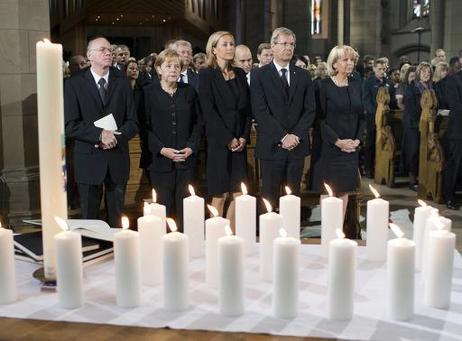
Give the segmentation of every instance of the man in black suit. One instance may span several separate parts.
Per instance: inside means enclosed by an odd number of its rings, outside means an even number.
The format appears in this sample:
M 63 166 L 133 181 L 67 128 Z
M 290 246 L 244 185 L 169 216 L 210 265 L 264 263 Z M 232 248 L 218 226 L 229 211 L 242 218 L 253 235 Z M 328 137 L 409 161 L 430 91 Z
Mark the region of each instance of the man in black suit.
M 199 74 L 191 69 L 192 57 L 192 46 L 190 42 L 183 40 L 177 40 L 172 44 L 172 48 L 178 53 L 183 63 L 183 67 L 178 81 L 181 83 L 186 83 L 191 85 L 197 92 L 199 85 Z
M 454 199 L 457 186 L 460 181 L 460 175 L 462 168 L 462 71 L 461 71 L 449 76 L 446 85 L 446 95 L 450 110 L 449 115 L 449 119 L 448 130 L 446 136 L 447 141 L 445 153 L 445 157 L 447 162 L 444 177 L 444 183 L 443 194 L 447 207 L 450 209 L 458 210 L 459 206 Z
M 75 75 L 66 82 L 64 103 L 65 109 L 65 127 L 66 137 L 75 140 L 74 153 L 74 164 L 75 178 L 79 189 L 83 219 L 97 219 L 104 186 L 108 225 L 112 227 L 120 226 L 120 216 L 123 208 L 125 189 L 129 174 L 129 155 L 128 142 L 138 131 L 133 95 L 126 77 L 123 73 L 111 66 L 112 57 L 109 42 L 104 38 L 99 37 L 90 41 L 87 50 L 87 57 L 91 64 L 91 67 Z M 118 127 L 117 132 L 95 127 L 93 122 L 111 113 Z
M 252 71 L 251 91 L 252 111 L 258 124 L 257 133 L 256 155 L 261 161 L 262 187 L 262 195 L 274 205 L 276 205 L 282 184 L 287 184 L 295 194 L 300 194 L 300 184 L 303 171 L 305 157 L 309 155 L 310 149 L 309 135 L 308 131 L 315 118 L 315 104 L 313 84 L 308 72 L 290 63 L 294 53 L 296 39 L 295 35 L 290 29 L 280 27 L 274 31 L 271 38 L 271 47 L 273 54 L 273 62 Z

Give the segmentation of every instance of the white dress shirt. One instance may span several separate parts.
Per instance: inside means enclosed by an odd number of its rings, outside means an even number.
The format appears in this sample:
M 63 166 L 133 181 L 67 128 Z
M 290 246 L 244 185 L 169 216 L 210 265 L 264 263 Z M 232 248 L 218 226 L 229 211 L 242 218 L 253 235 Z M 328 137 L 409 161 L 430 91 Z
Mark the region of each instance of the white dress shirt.
M 279 74 L 279 76 L 283 76 L 282 75 L 281 69 L 285 68 L 287 70 L 286 75 L 287 81 L 290 87 L 290 75 L 289 62 L 286 67 L 278 65 L 273 58 L 273 62 Z

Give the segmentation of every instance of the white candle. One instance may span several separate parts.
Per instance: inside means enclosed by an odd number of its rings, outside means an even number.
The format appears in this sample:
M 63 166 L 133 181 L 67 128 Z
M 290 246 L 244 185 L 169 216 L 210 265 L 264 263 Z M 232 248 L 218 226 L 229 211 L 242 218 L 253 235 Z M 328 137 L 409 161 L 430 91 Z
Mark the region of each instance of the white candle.
M 321 253 L 323 257 L 328 257 L 329 253 L 329 245 L 331 240 L 335 239 L 337 229 L 343 230 L 343 202 L 341 199 L 334 197 L 331 188 L 326 183 L 325 186 L 330 196 L 321 200 Z
M 122 222 L 123 230 L 114 235 L 114 255 L 116 286 L 116 297 L 117 305 L 124 308 L 136 307 L 140 304 L 141 290 L 141 277 L 140 254 L 140 246 L 139 233 L 128 229 L 129 226 L 127 217 L 123 217 Z
M 166 232 L 164 221 L 160 217 L 153 215 L 147 215 L 138 218 L 137 223 L 140 242 L 141 268 L 142 282 L 144 285 L 153 286 L 159 284 L 161 280 L 162 268 L 162 257 L 161 246 L 162 236 L 164 236 Z
M 216 287 L 218 283 L 218 259 L 217 261 L 218 246 L 217 248 L 218 239 L 226 235 L 225 232 L 225 227 L 230 225 L 230 221 L 218 216 L 218 212 L 212 205 L 208 205 L 210 212 L 215 216 L 206 220 L 206 239 L 205 243 L 206 251 L 206 281 L 208 285 L 212 287 Z
M 428 250 L 429 240 L 429 236 L 431 232 L 437 230 L 436 224 L 439 220 L 439 212 L 437 208 L 432 208 L 430 213 L 426 220 L 425 225 L 424 231 L 423 240 L 422 250 Z M 426 277 L 426 273 L 428 266 L 428 252 L 422 252 L 422 257 L 421 270 L 424 281 Z
M 356 262 L 357 242 L 352 240 L 346 239 L 344 233 L 339 229 L 337 233 L 338 238 L 331 240 L 329 247 L 328 282 L 328 317 L 332 320 L 349 320 L 353 317 Z
M 370 184 L 369 186 L 377 198 L 367 201 L 367 240 L 366 249 L 368 258 L 370 261 L 381 262 L 386 260 L 387 252 L 388 229 L 389 211 L 389 202 L 380 198 L 378 193 Z
M 300 240 L 292 237 L 288 237 L 287 233 L 284 229 L 280 229 L 280 237 L 275 238 L 273 242 L 273 265 L 274 263 L 273 280 L 272 309 L 273 317 L 286 319 L 295 318 L 298 314 L 299 290 L 299 268 Z
M 291 194 L 291 189 L 287 186 L 285 187 L 287 195 L 280 197 L 279 204 L 279 210 L 280 214 L 283 218 L 283 224 L 284 228 L 287 232 L 288 236 L 296 239 L 300 239 L 300 231 L 301 209 L 301 201 L 300 197 Z
M 403 238 L 403 234 L 397 225 L 390 224 L 391 228 L 398 238 L 388 241 L 387 252 L 387 312 L 388 318 L 395 320 L 408 320 L 412 318 L 414 314 L 414 296 L 415 244 L 413 241 Z
M 250 195 L 248 195 L 246 186 L 242 182 L 241 187 L 243 194 L 235 199 L 236 211 L 236 235 L 244 239 L 245 243 L 245 254 L 250 255 L 256 252 L 256 198 Z
M 442 309 L 447 309 L 450 305 L 451 292 L 453 272 L 454 253 L 456 237 L 455 234 L 450 232 L 445 229 L 444 223 L 440 222 L 434 222 L 437 226 L 438 230 L 430 232 L 429 236 L 428 251 L 428 266 L 426 270 L 424 285 L 424 298 L 425 304 L 431 307 Z
M 151 215 L 151 211 L 150 204 L 146 202 L 144 202 L 143 211 L 143 216 Z
M 75 309 L 81 307 L 84 301 L 83 294 L 82 250 L 82 243 L 80 234 L 69 230 L 65 221 L 62 218 L 56 217 L 55 218 L 59 225 L 64 231 L 55 235 L 56 251 L 56 257 L 57 261 L 56 266 L 57 284 L 58 300 L 61 307 L 67 309 Z
M 176 224 L 172 219 L 168 218 L 168 224 L 172 232 L 167 234 L 162 237 L 163 263 L 163 272 L 164 276 L 163 280 L 164 292 L 164 308 L 171 311 L 181 311 L 188 308 L 188 274 L 189 252 L 189 239 L 186 235 L 176 231 Z
M 205 235 L 204 230 L 204 222 L 205 218 L 204 207 L 204 199 L 196 195 L 193 187 L 189 185 L 191 196 L 183 199 L 183 217 L 184 234 L 189 237 L 190 249 L 190 257 L 196 258 L 204 256 Z
M 161 204 L 157 203 L 157 195 L 155 189 L 152 189 L 152 202 L 149 206 L 149 210 L 151 215 L 154 215 L 160 217 L 163 221 L 163 223 L 166 229 L 166 206 Z
M 269 202 L 265 199 L 263 199 L 264 202 L 268 211 L 267 213 L 260 215 L 259 220 L 260 242 L 260 275 L 262 280 L 270 282 L 273 277 L 273 242 L 279 235 L 279 229 L 283 228 L 283 220 L 282 216 L 272 211 L 272 208 Z
M 419 199 L 418 201 L 421 206 L 415 209 L 413 227 L 414 232 L 413 235 L 413 239 L 416 245 L 415 256 L 416 256 L 415 263 L 417 271 L 421 271 L 422 265 L 423 250 L 424 240 L 426 221 L 432 211 L 432 207 L 425 204 L 425 202 Z
M 2 228 L 0 222 L 0 293 L 0 305 L 4 304 L 8 304 L 14 302 L 17 298 L 16 279 L 16 275 L 14 257 L 14 250 L 13 235 L 12 231 L 8 229 Z
M 55 279 L 56 254 L 54 236 L 61 231 L 53 216 L 57 216 L 67 219 L 67 200 L 66 191 L 64 121 L 62 55 L 62 45 L 50 43 L 46 38 L 44 42 L 40 41 L 36 43 L 37 77 L 37 93 L 39 146 L 40 180 L 40 194 L 43 242 L 44 271 L 46 279 Z
M 230 227 L 226 225 L 226 232 L 227 236 L 222 237 L 218 239 L 218 269 L 219 273 L 218 286 L 219 308 L 220 314 L 227 316 L 236 316 L 244 314 L 244 240 L 237 236 L 233 236 Z

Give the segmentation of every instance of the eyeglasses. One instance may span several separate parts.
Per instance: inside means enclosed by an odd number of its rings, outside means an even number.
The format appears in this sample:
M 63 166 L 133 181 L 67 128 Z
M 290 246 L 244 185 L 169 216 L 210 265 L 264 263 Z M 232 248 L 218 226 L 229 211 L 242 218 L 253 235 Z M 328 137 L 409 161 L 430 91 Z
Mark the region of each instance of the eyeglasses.
M 285 48 L 289 48 L 287 47 L 294 48 L 295 48 L 296 44 L 294 43 L 288 43 L 276 42 L 278 43 L 273 43 L 277 45 L 281 45 Z
M 90 49 L 96 51 L 103 54 L 107 52 L 112 53 L 111 49 L 106 47 L 98 47 L 100 48 L 96 48 Z

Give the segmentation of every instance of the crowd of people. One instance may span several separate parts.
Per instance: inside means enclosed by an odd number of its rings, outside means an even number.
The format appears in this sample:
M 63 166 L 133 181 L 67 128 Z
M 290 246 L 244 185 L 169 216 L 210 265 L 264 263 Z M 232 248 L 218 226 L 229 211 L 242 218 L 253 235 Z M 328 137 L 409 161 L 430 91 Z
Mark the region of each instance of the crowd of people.
M 295 55 L 296 36 L 290 29 L 281 27 L 274 30 L 270 42 L 259 44 L 255 63 L 249 46 L 235 44 L 233 33 L 225 31 L 214 32 L 209 38 L 204 52 L 193 53 L 192 45 L 186 40 L 168 41 L 163 51 L 136 60 L 126 45 L 112 45 L 102 36 L 89 41 L 86 56 L 73 56 L 65 66 L 65 136 L 74 143 L 72 148 L 74 177 L 80 198 L 83 219 L 97 219 L 104 191 L 108 223 L 114 227 L 119 226 L 129 172 L 128 141 L 138 133 L 142 142 L 140 167 L 145 170 L 158 195 L 158 201 L 167 206 L 167 214 L 176 218 L 181 229 L 183 198 L 187 195 L 188 185 L 194 183 L 200 141 L 205 139 L 207 193 L 218 212 L 234 221 L 234 198 L 241 193 L 241 182 L 247 183 L 247 146 L 253 124 L 256 128 L 256 156 L 260 161 L 262 186 L 259 193 L 277 209 L 281 188 L 286 185 L 299 196 L 306 156 L 311 155 L 310 189 L 324 195 L 324 183 L 328 183 L 343 200 L 345 210 L 349 195 L 358 188 L 361 174 L 373 178 L 375 159 L 375 126 L 376 98 L 379 88 L 386 87 L 391 99 L 390 108 L 403 111 L 402 125 L 401 172 L 410 178 L 410 188 L 416 191 L 418 184 L 420 99 L 425 89 L 433 89 L 438 99 L 438 109 L 449 110 L 449 127 L 445 147 L 447 163 L 444 188 L 447 207 L 457 209 L 454 198 L 462 156 L 462 126 L 459 118 L 462 114 L 462 55 L 450 59 L 448 64 L 444 50 L 438 49 L 433 60 L 413 65 L 406 56 L 400 58 L 399 65 L 391 67 L 387 57 L 360 56 L 354 48 L 346 45 L 333 47 L 325 61 L 319 56 Z M 117 125 L 116 131 L 95 127 L 94 122 L 111 113 Z

